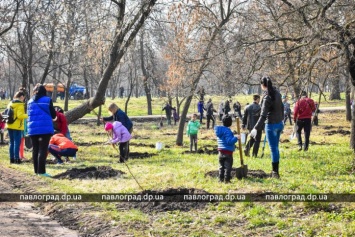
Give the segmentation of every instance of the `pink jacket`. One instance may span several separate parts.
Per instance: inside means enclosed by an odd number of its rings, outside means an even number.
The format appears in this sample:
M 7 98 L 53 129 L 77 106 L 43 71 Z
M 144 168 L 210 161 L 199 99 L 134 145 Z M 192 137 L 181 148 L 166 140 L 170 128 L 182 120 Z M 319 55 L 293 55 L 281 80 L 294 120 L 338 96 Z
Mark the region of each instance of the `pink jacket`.
M 119 142 L 123 143 L 129 141 L 132 137 L 127 128 L 123 126 L 121 122 L 117 121 L 116 121 L 114 122 L 113 123 L 113 138 L 110 142 L 113 144 Z

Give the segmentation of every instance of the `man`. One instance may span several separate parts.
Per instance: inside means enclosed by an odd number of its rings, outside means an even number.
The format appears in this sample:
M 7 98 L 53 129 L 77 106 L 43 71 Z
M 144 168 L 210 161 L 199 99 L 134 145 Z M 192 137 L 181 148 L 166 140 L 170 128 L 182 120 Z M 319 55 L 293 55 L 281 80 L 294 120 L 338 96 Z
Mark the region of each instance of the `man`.
M 299 149 L 297 150 L 302 151 L 302 147 L 306 152 L 308 150 L 310 133 L 311 131 L 311 122 L 312 114 L 316 109 L 314 101 L 310 98 L 307 97 L 307 92 L 303 91 L 301 93 L 301 97 L 296 103 L 294 109 L 294 122 L 296 123 L 297 127 L 297 136 Z M 301 135 L 302 129 L 304 130 L 305 137 L 305 141 L 303 148 L 302 146 L 302 139 Z
M 260 100 L 260 96 L 256 94 L 256 95 L 253 96 L 253 103 L 247 106 L 244 111 L 244 115 L 242 121 L 242 130 L 249 129 L 249 134 L 256 124 L 260 116 L 261 108 L 259 104 Z M 257 157 L 259 147 L 262 134 L 262 130 L 260 129 L 261 130 L 257 130 L 257 134 L 255 138 L 251 136 L 245 147 L 244 154 L 249 157 L 251 147 L 253 147 L 252 157 Z
M 213 99 L 209 98 L 208 102 L 207 102 L 205 110 L 206 110 L 207 122 L 207 129 L 211 128 L 210 127 L 210 122 L 212 119 L 212 129 L 214 128 L 215 124 L 215 119 L 213 113 L 217 111 L 213 108 L 213 105 L 212 100 Z
M 162 109 L 163 112 L 165 110 L 167 120 L 167 124 L 170 125 L 171 125 L 171 120 L 172 110 L 172 106 L 168 103 L 166 103 L 166 104 Z

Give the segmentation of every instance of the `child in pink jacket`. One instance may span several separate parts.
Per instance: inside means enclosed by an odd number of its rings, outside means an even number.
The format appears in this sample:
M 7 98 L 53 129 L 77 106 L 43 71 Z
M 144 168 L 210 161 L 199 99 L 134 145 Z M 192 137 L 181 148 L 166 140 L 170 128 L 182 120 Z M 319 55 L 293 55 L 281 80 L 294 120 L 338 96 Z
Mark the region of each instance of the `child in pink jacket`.
M 108 122 L 105 125 L 105 129 L 109 134 L 113 138 L 108 141 L 112 144 L 115 144 L 119 142 L 120 159 L 119 162 L 123 164 L 124 160 L 127 160 L 127 152 L 128 154 L 126 143 L 130 140 L 132 136 L 131 135 L 125 126 L 123 126 L 121 122 L 117 121 L 116 121 L 112 123 Z

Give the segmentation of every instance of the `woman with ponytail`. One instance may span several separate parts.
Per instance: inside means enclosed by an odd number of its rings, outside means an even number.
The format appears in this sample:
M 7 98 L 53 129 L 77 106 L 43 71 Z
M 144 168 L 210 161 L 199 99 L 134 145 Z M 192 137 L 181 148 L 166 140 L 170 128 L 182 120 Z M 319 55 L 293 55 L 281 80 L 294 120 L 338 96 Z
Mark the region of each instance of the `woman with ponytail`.
M 272 163 L 272 170 L 271 177 L 276 178 L 280 178 L 279 173 L 279 160 L 280 156 L 279 151 L 279 141 L 281 133 L 284 127 L 283 120 L 284 114 L 284 110 L 282 101 L 282 97 L 279 91 L 273 86 L 270 78 L 265 76 L 261 78 L 261 88 L 264 92 L 261 104 L 261 114 L 258 121 L 251 132 L 250 135 L 255 138 L 258 130 L 262 130 L 265 123 L 265 131 L 266 135 L 269 145 L 271 153 Z

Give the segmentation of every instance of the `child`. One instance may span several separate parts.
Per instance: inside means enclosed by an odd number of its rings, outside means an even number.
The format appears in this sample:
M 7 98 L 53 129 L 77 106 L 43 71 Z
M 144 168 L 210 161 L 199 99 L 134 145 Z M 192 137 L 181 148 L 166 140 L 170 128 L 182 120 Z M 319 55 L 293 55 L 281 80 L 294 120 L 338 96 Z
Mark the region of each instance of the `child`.
M 240 139 L 240 135 L 235 136 L 229 127 L 232 125 L 232 117 L 228 115 L 224 115 L 222 119 L 223 126 L 215 126 L 214 128 L 217 139 L 219 155 L 219 165 L 220 163 L 219 172 L 219 181 L 229 183 L 231 179 L 231 173 L 233 162 L 233 153 L 235 149 L 235 143 Z
M 4 123 L 3 118 L 1 114 L 0 115 L 0 144 L 5 144 L 4 139 L 4 135 L 5 121 Z
M 292 124 L 291 112 L 290 103 L 288 101 L 288 97 L 284 95 L 285 96 L 282 96 L 284 107 L 284 121 L 283 121 L 286 126 L 286 124 L 288 118 L 291 126 Z
M 105 125 L 105 129 L 109 134 L 113 138 L 108 142 L 111 144 L 115 144 L 119 141 L 120 160 L 119 161 L 120 163 L 124 163 L 124 160 L 127 160 L 127 148 L 126 144 L 132 137 L 131 135 L 125 126 L 123 126 L 121 122 L 117 121 L 116 121 L 112 123 L 108 122 Z
M 197 137 L 198 131 L 200 127 L 201 126 L 199 121 L 195 120 L 197 119 L 197 114 L 193 114 L 192 119 L 188 122 L 187 129 L 187 134 L 190 138 L 190 152 L 192 152 L 192 148 L 194 144 L 195 150 L 196 153 L 197 151 Z
M 78 147 L 69 139 L 62 134 L 60 133 L 55 133 L 51 138 L 49 142 L 48 150 L 57 160 L 57 164 L 63 164 L 63 159 L 62 161 L 61 156 L 72 157 L 76 156 L 76 152 L 78 151 Z
M 176 107 L 173 107 L 172 112 L 173 112 L 174 124 L 175 126 L 176 124 L 179 120 L 179 115 L 178 115 Z
M 23 91 L 18 91 L 14 96 L 12 101 L 8 104 L 8 108 L 12 107 L 13 108 L 15 121 L 12 123 L 7 122 L 7 124 L 6 125 L 10 140 L 9 154 L 10 158 L 10 163 L 13 164 L 21 164 L 20 155 L 20 149 L 21 139 L 24 128 L 24 119 L 28 118 L 28 116 L 25 112 L 24 102 L 25 98 L 25 93 L 24 95 Z
M 21 137 L 20 150 L 20 159 L 23 161 L 27 159 L 24 156 L 24 151 L 25 141 L 25 137 L 27 134 L 27 119 L 22 120 L 24 121 L 24 131 L 23 129 Z

